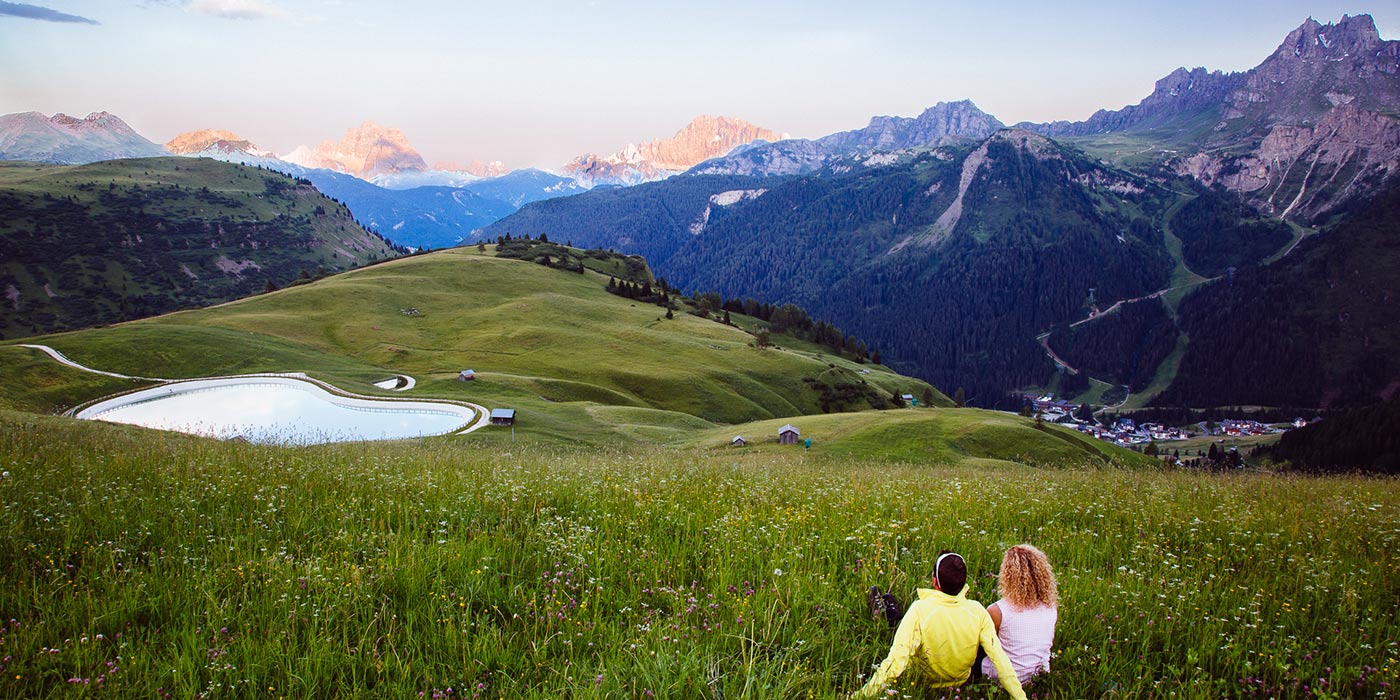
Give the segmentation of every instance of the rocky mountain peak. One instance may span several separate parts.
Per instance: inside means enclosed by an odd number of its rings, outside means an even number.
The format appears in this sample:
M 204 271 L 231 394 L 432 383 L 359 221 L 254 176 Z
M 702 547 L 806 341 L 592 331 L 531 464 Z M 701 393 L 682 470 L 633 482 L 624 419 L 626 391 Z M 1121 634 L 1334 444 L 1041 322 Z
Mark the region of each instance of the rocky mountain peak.
M 669 139 L 660 139 L 643 143 L 630 153 L 622 153 L 625 162 L 648 161 L 661 170 L 683 171 L 708 159 L 726 154 L 735 147 L 760 139 L 772 141 L 782 139 L 781 134 L 737 118 L 711 115 L 702 115 L 695 118 Z
M 241 151 L 256 155 L 264 153 L 248 140 L 226 130 L 218 129 L 202 129 L 177 135 L 165 144 L 167 150 L 178 155 L 197 153 L 213 148 L 226 152 Z
M 659 139 L 638 144 L 629 144 L 605 158 L 592 154 L 583 154 L 561 168 L 561 172 L 588 184 L 633 184 L 662 178 L 688 169 L 704 161 L 724 155 L 738 147 L 760 140 L 781 140 L 787 136 L 737 118 L 711 115 L 702 115 L 693 119 L 669 139 Z
M 1372 51 L 1383 42 L 1371 15 L 1362 14 L 1354 16 L 1344 15 L 1338 23 L 1321 24 L 1311 17 L 1287 35 L 1272 57 L 1287 60 L 1295 58 L 1306 60 L 1327 59 L 1352 56 Z
M 348 128 L 340 142 L 326 140 L 312 149 L 301 147 L 284 156 L 284 160 L 306 167 L 330 169 L 364 179 L 378 175 L 409 171 L 421 171 L 427 168 L 426 163 L 419 153 L 410 145 L 405 135 L 398 128 L 383 126 L 370 119 L 355 127 Z

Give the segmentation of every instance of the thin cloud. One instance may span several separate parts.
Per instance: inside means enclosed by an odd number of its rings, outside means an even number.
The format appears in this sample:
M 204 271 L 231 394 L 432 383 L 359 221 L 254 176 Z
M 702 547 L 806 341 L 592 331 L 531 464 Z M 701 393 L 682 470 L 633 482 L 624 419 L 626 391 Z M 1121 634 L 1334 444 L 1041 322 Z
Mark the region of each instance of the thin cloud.
M 195 0 L 189 6 L 190 10 L 203 14 L 226 19 L 243 20 L 256 20 L 282 17 L 287 14 L 284 10 L 261 0 Z
M 84 17 L 60 12 L 49 8 L 28 4 L 0 1 L 0 16 L 8 16 L 54 22 L 99 25 L 98 21 Z

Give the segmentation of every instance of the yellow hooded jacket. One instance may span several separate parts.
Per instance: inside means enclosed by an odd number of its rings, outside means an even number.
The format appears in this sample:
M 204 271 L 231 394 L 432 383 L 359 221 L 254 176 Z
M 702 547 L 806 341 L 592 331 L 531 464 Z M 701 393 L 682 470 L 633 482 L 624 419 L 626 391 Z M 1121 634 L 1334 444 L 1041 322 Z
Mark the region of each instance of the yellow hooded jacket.
M 1000 644 L 992 619 L 980 603 L 967 599 L 965 586 L 956 597 L 931 589 L 918 589 L 918 600 L 912 603 L 898 626 L 889 654 L 866 685 L 854 694 L 852 698 L 874 698 L 885 687 L 893 685 L 912 661 L 920 671 L 919 678 L 934 687 L 949 687 L 966 683 L 980 644 L 995 667 L 1002 687 L 1016 700 L 1025 700 L 1026 696 L 1011 664 Z

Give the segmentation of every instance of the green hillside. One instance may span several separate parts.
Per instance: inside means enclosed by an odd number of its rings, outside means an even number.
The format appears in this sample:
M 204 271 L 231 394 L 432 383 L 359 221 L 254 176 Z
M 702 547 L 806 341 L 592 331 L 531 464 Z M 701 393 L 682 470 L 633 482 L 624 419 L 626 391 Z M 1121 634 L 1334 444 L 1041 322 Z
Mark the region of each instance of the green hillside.
M 802 438 L 812 440 L 811 455 L 864 459 L 881 459 L 918 464 L 1029 464 L 1044 466 L 1115 462 L 1123 465 L 1150 466 L 1153 459 L 1114 446 L 1072 430 L 1052 425 L 1036 426 L 1033 420 L 1007 413 L 977 409 L 934 410 L 906 409 L 893 411 L 846 413 L 778 419 L 712 429 L 677 442 L 677 446 L 698 447 L 714 450 L 740 450 L 730 443 L 735 436 L 745 437 L 743 451 L 763 454 L 794 451 L 793 447 L 777 443 L 777 431 L 789 422 L 800 430 Z
M 152 158 L 106 161 L 77 167 L 0 161 L 0 337 L 9 338 L 117 322 L 238 298 L 327 272 L 342 270 L 398 255 L 390 243 L 359 226 L 345 207 L 325 197 L 307 182 L 260 169 L 207 159 Z
M 574 272 L 464 248 L 405 258 L 219 306 L 101 328 L 29 339 L 55 348 L 87 366 L 136 376 L 184 378 L 266 371 L 303 371 L 355 393 L 390 394 L 371 385 L 397 372 L 415 377 L 418 387 L 402 396 L 458 399 L 518 410 L 517 431 L 484 431 L 459 440 L 580 445 L 666 444 L 684 448 L 727 444 L 734 433 L 752 436 L 755 449 L 764 450 L 783 423 L 799 421 L 819 454 L 885 458 L 941 464 L 984 459 L 1050 464 L 1079 461 L 1136 463 L 1137 455 L 1057 429 L 1037 430 L 1029 419 L 987 411 L 947 410 L 952 401 L 925 383 L 782 334 L 772 334 L 770 347 L 760 347 L 754 335 L 765 322 L 731 313 L 732 325 L 696 315 L 685 304 L 668 320 L 663 308 L 605 292 L 608 277 L 594 271 Z M 58 366 L 36 350 L 0 345 L 1 378 L 19 390 L 6 400 L 9 408 L 52 414 L 131 386 L 132 382 L 100 377 Z M 931 393 L 934 407 L 896 408 L 895 394 L 925 395 Z M 475 382 L 457 381 L 461 369 L 477 370 Z
M 843 382 L 865 387 L 864 395 L 884 400 L 896 393 L 922 394 L 929 386 L 881 367 L 823 353 L 802 342 L 788 348 L 780 334 L 767 349 L 757 347 L 753 336 L 737 327 L 682 312 L 667 320 L 661 307 L 606 293 L 607 277 L 591 271 L 580 273 L 482 254 L 472 247 L 407 258 L 211 308 L 103 328 L 36 339 L 91 367 L 140 376 L 189 377 L 260 371 L 305 371 L 357 392 L 377 393 L 370 384 L 398 371 L 419 380 L 414 395 L 460 398 L 519 408 L 522 423 L 539 437 L 588 441 L 612 439 L 613 428 L 627 434 L 642 410 L 652 438 L 711 422 L 734 423 L 820 411 L 821 388 Z M 54 410 L 94 397 L 77 390 L 48 405 Z M 469 368 L 478 371 L 477 382 L 456 382 L 457 372 Z M 832 408 L 867 409 L 869 401 Z M 5 348 L 9 354 L 34 351 Z

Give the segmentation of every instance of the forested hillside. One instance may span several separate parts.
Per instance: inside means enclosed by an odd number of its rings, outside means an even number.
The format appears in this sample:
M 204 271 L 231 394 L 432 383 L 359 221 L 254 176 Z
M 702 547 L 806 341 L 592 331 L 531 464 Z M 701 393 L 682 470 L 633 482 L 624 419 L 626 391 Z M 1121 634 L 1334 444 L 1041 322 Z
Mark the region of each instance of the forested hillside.
M 1209 406 L 1232 404 L 1289 405 L 1325 408 L 1362 405 L 1395 396 L 1400 385 L 1400 292 L 1395 271 L 1400 269 L 1400 188 L 1392 188 L 1351 220 L 1302 241 L 1289 255 L 1271 265 L 1240 270 L 1234 277 L 1210 285 L 1186 298 L 1179 309 L 1183 328 L 1190 340 L 1176 380 L 1158 401 L 1162 405 Z
M 401 253 L 388 242 L 358 225 L 345 207 L 325 197 L 307 182 L 260 169 L 203 159 L 157 158 L 108 161 L 78 167 L 8 162 L 0 166 L 0 337 L 11 338 L 128 320 L 239 298 L 327 273 L 393 257 Z
M 1174 347 L 1179 334 L 1176 325 L 1159 299 L 1150 299 L 1125 305 L 1118 310 L 1082 324 L 1058 331 L 1047 340 L 1059 356 L 1080 372 L 1100 380 L 1127 386 L 1133 391 L 1138 391 L 1150 384 L 1158 367 Z
M 1386 402 L 1349 411 L 1285 433 L 1277 444 L 1260 452 L 1275 459 L 1283 461 L 1300 470 L 1328 472 L 1371 471 L 1394 475 L 1400 473 L 1400 399 L 1392 399 Z
M 1091 287 L 1103 298 L 1126 298 L 1154 291 L 1166 283 L 1173 262 L 1164 247 L 1159 221 L 1167 194 L 1147 182 L 1094 162 L 1051 141 L 1009 129 L 974 147 L 936 149 L 899 164 L 881 167 L 851 166 L 806 177 L 716 180 L 686 176 L 628 191 L 591 194 L 536 204 L 486 230 L 490 234 L 527 229 L 583 244 L 646 253 L 656 272 L 686 290 L 715 291 L 726 297 L 752 296 L 770 303 L 792 302 L 866 340 L 889 364 L 930 380 L 948 392 L 962 386 L 978 405 L 1001 405 L 1009 388 L 1042 382 L 1053 368 L 1034 338 L 1039 331 L 1082 317 Z
M 703 231 L 707 212 L 724 207 L 712 206 L 711 197 L 723 192 L 768 187 L 781 180 L 736 176 L 686 176 L 624 188 L 598 189 L 582 195 L 532 202 L 507 218 L 485 227 L 475 233 L 474 240 L 494 240 L 509 234 L 514 237 L 546 235 L 552 240 L 584 247 L 611 249 L 642 256 L 657 269 L 693 236 L 691 229 L 698 224 Z

